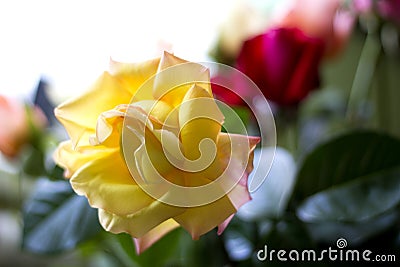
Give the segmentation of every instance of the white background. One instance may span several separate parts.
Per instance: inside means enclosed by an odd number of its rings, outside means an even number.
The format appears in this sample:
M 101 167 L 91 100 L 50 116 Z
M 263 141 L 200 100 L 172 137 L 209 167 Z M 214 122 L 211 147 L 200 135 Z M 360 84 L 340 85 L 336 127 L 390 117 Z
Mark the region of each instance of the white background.
M 173 52 L 178 56 L 193 61 L 207 61 L 207 54 L 217 35 L 219 26 L 229 12 L 229 7 L 233 6 L 232 1 L 226 0 L 179 1 L 175 0 L 163 1 L 148 0 L 136 1 L 114 0 L 110 1 L 74 0 L 63 1 L 49 0 L 15 0 L 0 2 L 0 94 L 28 98 L 41 77 L 45 77 L 51 84 L 53 97 L 59 99 L 71 96 L 87 88 L 108 66 L 109 58 L 122 61 L 140 61 L 158 56 L 159 43 L 171 43 Z

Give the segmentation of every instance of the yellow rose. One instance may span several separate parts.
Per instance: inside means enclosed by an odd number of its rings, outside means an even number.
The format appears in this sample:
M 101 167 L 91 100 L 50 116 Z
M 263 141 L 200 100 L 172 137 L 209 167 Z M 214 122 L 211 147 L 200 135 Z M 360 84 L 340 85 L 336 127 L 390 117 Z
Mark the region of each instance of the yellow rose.
M 71 139 L 60 144 L 55 154 L 55 161 L 65 169 L 65 173 L 76 193 L 87 197 L 91 206 L 98 208 L 100 224 L 108 231 L 115 233 L 127 232 L 134 237 L 138 254 L 142 252 L 164 235 L 180 225 L 196 239 L 216 227 L 221 234 L 239 207 L 250 199 L 247 187 L 247 178 L 252 169 L 253 150 L 260 138 L 220 132 L 224 118 L 213 97 L 209 81 L 209 70 L 202 65 L 185 61 L 165 52 L 161 58 L 135 64 L 112 62 L 110 72 L 104 72 L 90 91 L 77 98 L 62 104 L 54 112 L 68 132 Z

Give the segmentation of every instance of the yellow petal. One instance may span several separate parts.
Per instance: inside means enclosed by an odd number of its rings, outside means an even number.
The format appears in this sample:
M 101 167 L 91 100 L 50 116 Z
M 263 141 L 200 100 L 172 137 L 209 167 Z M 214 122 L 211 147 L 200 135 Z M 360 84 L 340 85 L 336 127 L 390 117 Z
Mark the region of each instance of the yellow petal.
M 120 80 L 127 89 L 134 97 L 134 101 L 136 101 L 148 99 L 152 99 L 152 90 L 149 83 L 148 90 L 144 89 L 138 90 L 146 81 L 156 73 L 159 65 L 160 59 L 158 58 L 139 63 L 123 63 L 111 60 L 110 65 L 110 70 L 113 75 Z
M 218 190 L 226 195 L 216 201 L 204 206 L 189 208 L 185 213 L 173 218 L 180 224 L 196 239 L 203 234 L 218 226 L 218 233 L 222 233 L 229 222 L 233 214 L 235 214 L 239 207 L 251 199 L 247 187 L 247 178 L 252 169 L 253 151 L 260 138 L 232 134 L 220 133 L 218 137 L 218 147 L 217 160 L 215 164 L 219 164 L 225 169 L 222 177 L 218 177 L 228 180 L 219 184 L 221 187 L 212 186 L 212 190 Z M 215 167 L 215 169 L 210 168 L 200 173 L 191 174 L 195 176 L 201 175 L 215 179 L 210 170 L 220 170 Z
M 197 240 L 200 236 L 208 232 L 222 223 L 230 216 L 236 212 L 235 207 L 231 203 L 228 197 L 224 196 L 218 200 L 207 205 L 202 206 L 198 207 L 189 208 L 182 214 L 175 217 L 174 218 L 177 222 L 191 234 L 193 239 Z
M 218 138 L 218 157 L 224 161 L 229 161 L 233 160 L 236 165 L 243 166 L 247 172 L 251 172 L 253 168 L 253 160 L 254 150 L 260 139 L 259 137 L 248 136 L 244 135 L 224 133 L 219 133 Z
M 186 94 L 179 111 L 179 122 L 181 129 L 180 135 L 182 142 L 185 155 L 189 160 L 195 160 L 199 158 L 201 154 L 200 150 L 200 142 L 204 140 L 210 144 L 215 145 L 218 133 L 220 132 L 224 118 L 216 103 L 210 94 L 201 87 L 194 85 Z M 208 153 L 213 149 L 212 147 L 208 147 L 201 152 Z M 217 149 L 214 147 L 214 152 Z M 206 139 L 211 139 L 207 141 Z
M 177 109 L 175 109 L 164 101 L 150 100 L 144 100 L 133 103 L 135 104 L 132 105 L 135 106 L 142 108 L 146 113 L 147 114 L 155 119 L 160 123 L 162 124 L 167 123 L 168 127 L 177 127 L 178 125 L 178 118 Z
M 172 219 L 168 219 L 151 230 L 140 238 L 134 238 L 135 245 L 137 254 L 140 254 L 165 235 L 171 231 L 179 227 L 179 224 Z
M 125 118 L 125 129 L 122 142 L 124 155 L 126 161 L 131 171 L 138 178 L 146 183 L 150 184 L 154 183 L 159 184 L 158 180 L 164 179 L 166 174 L 170 173 L 175 168 L 170 162 L 166 155 L 171 153 L 169 146 L 162 147 L 162 143 L 177 140 L 174 144 L 180 141 L 173 133 L 163 129 L 158 130 L 154 128 L 152 120 L 149 120 L 148 115 L 145 110 L 152 109 L 152 107 L 147 105 L 152 101 L 142 101 L 137 104 L 130 105 Z M 166 109 L 165 113 L 169 113 L 170 107 L 160 103 L 160 107 Z M 158 118 L 162 119 L 166 115 L 160 114 Z M 163 138 L 167 139 L 164 142 Z M 165 132 L 167 134 L 161 134 Z
M 83 166 L 72 176 L 70 181 L 73 188 L 79 195 L 84 195 L 88 198 L 90 205 L 96 208 L 104 209 L 115 214 L 124 215 L 134 213 L 152 203 L 153 199 L 146 194 L 135 182 L 121 156 L 119 151 L 114 151 L 103 156 L 99 154 L 97 158 L 89 162 Z
M 98 158 L 106 155 L 116 150 L 101 146 L 92 147 L 94 146 L 86 147 L 81 147 L 74 149 L 71 141 L 65 141 L 60 143 L 53 155 L 55 162 L 60 166 L 65 169 L 65 177 L 69 178 L 80 168 L 87 163 L 94 160 Z
M 113 233 L 120 233 L 125 232 L 136 238 L 144 237 L 143 236 L 158 225 L 169 219 L 182 213 L 185 209 L 168 205 L 167 205 L 158 201 L 153 201 L 152 203 L 143 208 L 139 210 L 135 213 L 123 216 L 119 216 L 99 208 L 99 218 L 100 222 L 104 229 Z
M 167 181 L 171 182 L 175 184 L 183 185 L 183 174 L 180 170 L 173 166 L 167 157 L 168 151 L 164 151 L 156 137 L 149 131 L 146 134 L 145 145 L 140 147 L 134 154 L 135 165 L 130 167 L 138 172 L 142 180 L 144 185 L 154 185 L 154 190 L 152 196 L 158 198 L 163 198 L 168 192 L 169 185 Z
M 212 94 L 210 83 L 210 76 L 209 69 L 200 64 L 185 61 L 165 51 L 160 61 L 160 65 L 158 69 L 157 74 L 154 78 L 154 84 L 153 95 L 154 99 L 160 99 L 175 107 L 179 105 L 188 90 L 195 84 L 201 85 L 211 96 Z
M 94 132 L 98 117 L 103 112 L 112 109 L 118 105 L 123 104 L 128 104 L 132 96 L 129 92 L 123 89 L 119 80 L 113 77 L 108 73 L 105 72 L 97 81 L 91 89 L 79 98 L 73 99 L 62 104 L 55 109 L 55 114 L 59 121 L 63 124 L 67 131 L 74 146 L 78 144 L 79 139 L 88 131 Z
M 97 123 L 96 130 L 96 134 L 90 138 L 91 145 L 97 145 L 102 144 L 106 146 L 115 147 L 119 147 L 120 143 L 120 138 L 122 131 L 122 125 L 125 114 L 124 111 L 124 105 L 120 105 L 115 109 L 104 112 L 99 116 Z
M 188 63 L 188 61 L 178 57 L 166 51 L 164 51 L 162 56 L 160 60 L 157 72 L 161 72 L 161 71 L 173 66 L 185 63 Z

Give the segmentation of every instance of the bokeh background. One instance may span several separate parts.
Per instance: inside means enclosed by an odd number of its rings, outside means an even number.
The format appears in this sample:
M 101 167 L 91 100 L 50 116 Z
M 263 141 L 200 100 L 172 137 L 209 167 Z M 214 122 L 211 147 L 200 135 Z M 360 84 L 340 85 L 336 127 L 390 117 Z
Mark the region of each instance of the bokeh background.
M 330 246 L 335 247 L 337 238 L 346 238 L 349 248 L 373 250 L 376 254 L 394 255 L 400 261 L 400 125 L 398 117 L 400 113 L 400 0 L 322 0 L 150 1 L 84 1 L 16 0 L 0 3 L 0 266 L 282 266 L 283 262 L 260 262 L 255 254 L 266 245 L 272 249 L 297 249 L 312 248 L 318 251 Z M 100 74 L 108 69 L 110 59 L 127 62 L 140 61 L 159 56 L 164 49 L 184 59 L 197 62 L 214 61 L 235 67 L 245 73 L 259 86 L 274 112 L 277 134 L 277 148 L 258 147 L 255 154 L 256 159 L 262 148 L 265 153 L 275 153 L 275 161 L 265 182 L 257 191 L 252 193 L 253 201 L 243 207 L 222 236 L 217 237 L 214 231 L 195 242 L 182 230 L 173 231 L 140 256 L 136 255 L 129 235 L 109 235 L 98 225 L 95 211 L 73 193 L 63 177 L 63 171 L 52 161 L 52 153 L 59 142 L 68 138 L 51 111 L 57 104 L 86 90 Z M 215 85 L 215 97 L 229 104 L 236 110 L 251 132 L 257 135 L 257 126 L 248 107 L 235 95 Z M 214 81 L 236 79 L 220 73 Z M 239 94 L 252 95 L 236 84 L 234 88 Z M 346 264 L 342 262 L 322 262 L 322 266 Z

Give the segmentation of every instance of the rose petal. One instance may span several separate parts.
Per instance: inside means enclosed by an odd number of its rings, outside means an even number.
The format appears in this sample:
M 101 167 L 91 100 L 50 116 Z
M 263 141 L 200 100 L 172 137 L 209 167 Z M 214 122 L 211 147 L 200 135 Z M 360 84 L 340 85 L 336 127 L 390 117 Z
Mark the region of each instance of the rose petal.
M 307 36 L 300 30 L 296 28 L 275 28 L 244 42 L 240 53 L 237 60 L 237 65 L 238 69 L 247 75 L 259 86 L 265 97 L 280 105 L 284 106 L 297 105 L 312 90 L 316 89 L 319 84 L 319 64 L 321 61 L 324 50 L 324 43 L 322 39 Z
M 108 73 L 105 72 L 91 89 L 82 96 L 62 104 L 55 109 L 55 114 L 58 119 L 65 127 L 69 135 L 74 146 L 78 145 L 78 141 L 89 131 L 92 135 L 95 129 L 98 117 L 102 112 L 113 109 L 115 107 L 121 104 L 128 104 L 132 96 L 128 91 L 124 90 L 119 81 Z
M 167 123 L 169 127 L 178 127 L 178 117 L 177 110 L 175 109 L 167 103 L 163 101 L 149 100 L 142 100 L 144 101 L 139 101 L 134 103 L 133 105 L 142 108 L 148 115 L 153 117 L 158 120 L 159 123 Z
M 160 60 L 160 61 L 157 72 L 161 72 L 161 71 L 173 66 L 185 63 L 187 63 L 189 62 L 176 56 L 171 53 L 164 51 L 164 52 Z
M 160 62 L 159 58 L 154 59 L 139 63 L 123 63 L 112 60 L 110 62 L 110 71 L 116 78 L 120 80 L 121 84 L 128 90 L 135 99 L 135 101 L 150 99 L 152 99 L 152 90 L 146 90 L 141 88 L 143 84 L 151 77 L 156 73 Z M 140 88 L 142 89 L 138 90 Z
M 179 224 L 189 232 L 194 240 L 196 240 L 202 235 L 208 232 L 219 225 L 220 223 L 224 221 L 230 216 L 236 212 L 236 210 L 227 196 L 224 196 L 216 201 L 206 205 L 197 207 L 193 207 L 188 209 L 183 213 L 173 218 L 179 223 Z
M 172 219 L 168 219 L 151 230 L 140 238 L 134 238 L 135 245 L 137 254 L 140 254 L 165 235 L 171 231 L 179 227 L 179 224 Z
M 106 155 L 115 150 L 115 148 L 109 148 L 101 146 L 80 147 L 76 149 L 73 148 L 73 143 L 70 140 L 60 143 L 53 155 L 55 162 L 67 171 L 65 171 L 65 177 L 69 178 L 80 168 L 87 163 L 92 161 L 98 158 Z
M 201 153 L 206 153 L 206 150 L 200 151 L 200 142 L 203 140 L 210 139 L 215 145 L 217 140 L 217 136 L 221 129 L 224 117 L 211 95 L 201 87 L 194 85 L 186 94 L 180 107 L 179 114 L 179 122 L 181 130 L 180 135 L 182 142 L 185 156 L 190 160 L 195 160 L 199 158 Z
M 138 238 L 143 237 L 147 233 L 158 225 L 171 218 L 178 215 L 183 213 L 185 209 L 168 205 L 158 201 L 154 201 L 145 207 L 144 207 L 135 213 L 123 216 L 116 215 L 112 213 L 106 211 L 102 209 L 99 209 L 99 218 L 100 222 L 104 229 L 113 233 L 118 233 L 127 232 L 132 236 Z
M 319 79 L 318 75 L 319 71 L 319 64 L 324 52 L 324 44 L 321 39 L 313 38 L 309 38 L 299 31 L 294 32 L 294 33 L 299 49 L 297 52 L 301 59 L 296 66 L 296 71 L 293 72 L 285 93 L 285 98 L 288 103 L 296 103 L 299 99 L 303 99 L 309 94 L 309 90 L 303 90 L 306 88 L 311 90 L 319 86 Z M 315 74 L 315 76 L 311 76 L 310 73 Z
M 99 117 L 97 122 L 96 131 L 96 135 L 90 139 L 91 145 L 97 145 L 102 144 L 108 146 L 115 147 L 119 147 L 120 143 L 121 127 L 125 113 L 123 111 L 121 107 L 116 107 L 118 108 L 109 111 L 103 112 Z
M 212 94 L 210 83 L 210 74 L 208 68 L 200 64 L 185 61 L 167 52 L 166 51 L 160 61 L 160 65 L 157 74 L 154 78 L 153 98 L 158 100 L 162 100 L 175 107 L 180 105 L 181 102 L 186 93 L 191 87 L 195 83 L 202 86 L 211 96 Z
M 218 156 L 222 159 L 230 161 L 228 167 L 225 171 L 224 176 L 233 180 L 226 184 L 229 188 L 229 183 L 237 183 L 235 187 L 228 193 L 228 196 L 236 210 L 237 210 L 244 204 L 251 199 L 247 187 L 247 179 L 249 174 L 253 169 L 253 159 L 255 146 L 260 140 L 260 138 L 234 134 L 221 133 L 219 136 L 218 147 L 219 145 L 219 152 Z
M 217 234 L 220 235 L 222 234 L 234 216 L 234 214 L 233 214 L 230 216 L 224 221 L 219 225 L 218 224 L 218 229 Z
M 70 181 L 73 188 L 78 194 L 85 195 L 88 199 L 91 206 L 109 211 L 114 214 L 123 215 L 131 214 L 151 204 L 154 200 L 145 193 L 135 182 L 121 156 L 119 151 L 106 154 L 105 156 L 99 154 L 97 158 L 89 162 L 78 170 L 72 177 Z

